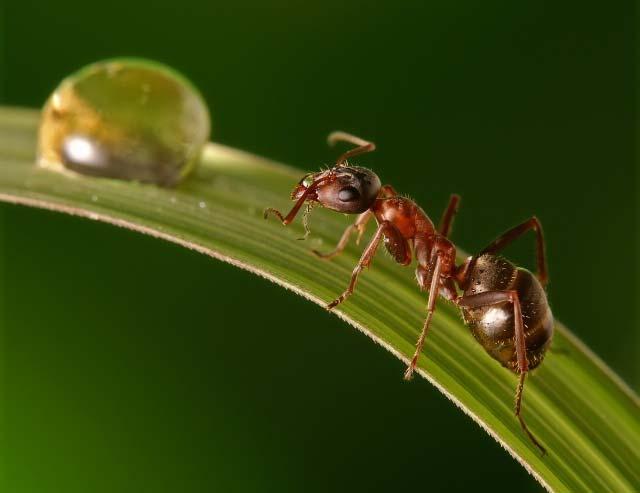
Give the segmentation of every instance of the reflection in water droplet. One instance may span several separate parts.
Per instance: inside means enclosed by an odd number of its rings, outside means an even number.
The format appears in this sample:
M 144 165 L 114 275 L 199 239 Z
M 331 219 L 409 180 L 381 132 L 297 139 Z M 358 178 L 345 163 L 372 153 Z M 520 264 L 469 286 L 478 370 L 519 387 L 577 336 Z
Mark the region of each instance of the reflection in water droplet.
M 131 59 L 101 61 L 84 68 L 62 81 L 45 105 L 40 127 L 38 149 L 40 165 L 52 167 L 63 165 L 67 168 L 84 174 L 154 183 L 165 186 L 174 186 L 194 167 L 203 146 L 209 138 L 210 127 L 209 112 L 200 94 L 188 81 L 167 67 L 153 62 Z

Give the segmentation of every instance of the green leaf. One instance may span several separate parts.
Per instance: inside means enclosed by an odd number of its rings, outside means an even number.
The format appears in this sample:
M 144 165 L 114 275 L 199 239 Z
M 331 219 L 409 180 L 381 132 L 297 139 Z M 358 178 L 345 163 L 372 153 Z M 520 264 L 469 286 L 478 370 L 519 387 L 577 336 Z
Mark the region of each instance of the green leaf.
M 290 205 L 289 192 L 303 172 L 236 150 L 211 143 L 205 148 L 200 166 L 181 186 L 172 189 L 115 180 L 92 178 L 35 166 L 36 134 L 39 114 L 31 110 L 0 108 L 0 200 L 58 211 L 98 220 L 171 241 L 258 274 L 322 306 L 343 291 L 362 248 L 351 244 L 343 255 L 328 263 L 309 256 L 309 248 L 330 249 L 338 239 L 349 218 L 318 209 L 312 218 L 312 235 L 308 241 L 296 241 L 304 233 L 299 222 L 285 229 L 276 221 L 265 221 L 261 213 L 267 205 L 285 209 Z M 533 372 L 525 389 L 524 414 L 532 431 L 548 449 L 548 455 L 542 457 L 523 433 L 513 413 L 513 400 L 517 377 L 492 360 L 476 342 L 452 305 L 440 302 L 419 366 L 419 374 L 425 377 L 492 436 L 549 491 L 606 492 L 640 491 L 640 400 L 599 358 L 558 322 L 553 347 L 541 367 Z M 425 296 L 417 289 L 412 270 L 401 268 L 381 254 L 361 279 L 356 293 L 334 313 L 405 362 L 412 353 L 425 312 Z

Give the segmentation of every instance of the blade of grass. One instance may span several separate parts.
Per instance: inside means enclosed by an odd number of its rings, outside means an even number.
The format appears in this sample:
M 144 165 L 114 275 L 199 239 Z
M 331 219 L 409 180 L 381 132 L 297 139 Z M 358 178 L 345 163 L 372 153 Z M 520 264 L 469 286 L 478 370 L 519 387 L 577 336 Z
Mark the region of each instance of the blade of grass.
M 329 263 L 312 258 L 308 248 L 330 248 L 346 224 L 342 217 L 319 210 L 314 217 L 312 240 L 305 242 L 295 241 L 303 233 L 300 224 L 284 229 L 276 221 L 263 221 L 262 211 L 265 206 L 287 207 L 291 187 L 302 172 L 240 151 L 213 144 L 206 146 L 199 169 L 177 189 L 163 189 L 150 185 L 87 177 L 40 168 L 34 165 L 38 112 L 6 107 L 0 110 L 0 201 L 44 208 L 106 222 L 171 241 L 256 273 L 322 306 L 340 293 L 359 255 L 359 249 L 352 244 L 342 256 Z M 531 428 L 550 452 L 542 458 L 522 432 L 511 410 L 516 377 L 491 360 L 473 339 L 454 307 L 440 302 L 425 352 L 419 362 L 419 374 L 425 377 L 492 436 L 549 491 L 592 492 L 640 491 L 640 399 L 594 354 L 558 322 L 554 348 L 528 381 L 524 401 L 525 416 Z M 417 288 L 410 269 L 401 269 L 381 255 L 358 285 L 358 293 L 335 313 L 406 363 L 412 352 L 424 314 L 425 300 Z

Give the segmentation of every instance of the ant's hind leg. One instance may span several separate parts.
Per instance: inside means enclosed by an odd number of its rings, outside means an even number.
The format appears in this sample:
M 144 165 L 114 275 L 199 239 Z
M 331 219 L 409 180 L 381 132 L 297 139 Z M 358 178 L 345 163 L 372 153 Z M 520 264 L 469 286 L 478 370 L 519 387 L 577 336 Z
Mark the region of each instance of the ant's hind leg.
M 528 373 L 529 372 L 524 371 L 520 371 L 519 376 L 519 380 L 516 392 L 515 403 L 515 414 L 519 421 L 522 429 L 533 443 L 540 451 L 543 456 L 546 454 L 546 450 L 537 439 L 529 429 L 521 413 L 521 406 L 522 398 L 524 387 L 525 379 Z
M 348 226 L 344 231 L 336 247 L 333 251 L 324 254 L 316 250 L 312 250 L 313 254 L 320 258 L 328 260 L 340 254 L 345 248 L 353 232 L 357 231 L 358 235 L 356 239 L 356 244 L 359 244 L 368 222 L 373 215 L 371 211 L 367 211 L 361 214 L 360 214 L 354 224 Z
M 488 254 L 495 255 L 527 231 L 533 229 L 536 233 L 537 270 L 537 276 L 541 284 L 544 286 L 548 283 L 548 270 L 546 256 L 544 237 L 541 224 L 537 217 L 534 216 L 529 219 L 507 231 L 495 240 L 482 251 L 479 255 Z
M 328 135 L 327 141 L 329 145 L 332 146 L 339 142 L 346 142 L 358 146 L 342 154 L 336 161 L 336 166 L 342 166 L 346 164 L 347 159 L 355 156 L 374 151 L 376 147 L 374 143 L 365 140 L 348 133 L 340 131 L 335 131 Z
M 326 306 L 330 310 L 344 301 L 352 294 L 355 288 L 359 274 L 365 267 L 369 267 L 380 243 L 385 236 L 390 239 L 389 243 L 393 245 L 396 259 L 410 257 L 410 251 L 409 246 L 406 241 L 392 224 L 387 221 L 383 221 L 379 226 L 370 242 L 364 251 L 359 261 L 353 271 L 350 282 L 346 290 L 336 299 Z
M 523 317 L 519 297 L 516 291 L 487 291 L 479 294 L 460 297 L 457 302 L 459 306 L 470 308 L 479 308 L 506 302 L 511 302 L 513 306 L 514 316 L 514 330 L 518 372 L 519 378 L 517 389 L 516 389 L 514 410 L 522 428 L 532 442 L 544 455 L 546 451 L 529 429 L 521 413 L 521 406 L 525 380 L 529 369 L 528 361 L 526 357 L 526 348 Z

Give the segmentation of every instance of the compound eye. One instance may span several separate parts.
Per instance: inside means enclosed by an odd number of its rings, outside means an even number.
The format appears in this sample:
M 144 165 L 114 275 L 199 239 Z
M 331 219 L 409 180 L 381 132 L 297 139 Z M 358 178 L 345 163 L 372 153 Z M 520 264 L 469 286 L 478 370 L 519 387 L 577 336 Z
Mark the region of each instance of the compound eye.
M 358 190 L 353 187 L 350 186 L 343 188 L 339 191 L 338 195 L 338 199 L 343 202 L 352 202 L 360 199 L 360 194 Z

